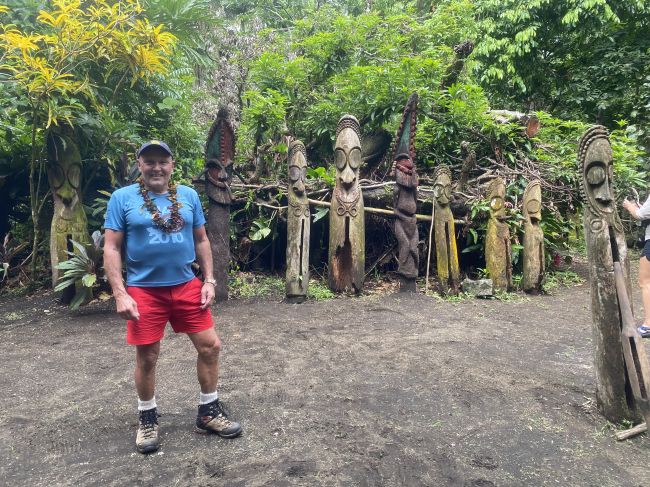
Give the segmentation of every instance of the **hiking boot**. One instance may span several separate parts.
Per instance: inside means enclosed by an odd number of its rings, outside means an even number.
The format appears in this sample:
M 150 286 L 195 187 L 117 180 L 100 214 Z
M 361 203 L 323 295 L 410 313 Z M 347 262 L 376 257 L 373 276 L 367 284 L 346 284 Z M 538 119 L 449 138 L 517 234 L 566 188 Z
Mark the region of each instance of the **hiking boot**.
M 210 403 L 199 406 L 196 424 L 196 431 L 199 433 L 214 433 L 224 438 L 233 438 L 241 434 L 242 429 L 239 423 L 228 420 L 226 413 L 218 399 Z
M 148 453 L 156 451 L 159 447 L 157 411 L 155 407 L 151 409 L 139 412 L 139 423 L 136 438 L 136 444 L 137 450 L 141 453 Z

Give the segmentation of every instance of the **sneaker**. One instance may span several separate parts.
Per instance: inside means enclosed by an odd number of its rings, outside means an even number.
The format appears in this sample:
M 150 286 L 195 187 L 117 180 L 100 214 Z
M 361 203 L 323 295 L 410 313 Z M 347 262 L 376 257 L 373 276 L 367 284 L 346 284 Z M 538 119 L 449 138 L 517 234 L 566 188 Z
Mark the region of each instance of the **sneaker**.
M 157 411 L 155 407 L 151 409 L 139 412 L 139 423 L 136 438 L 136 448 L 141 453 L 148 453 L 156 451 L 159 447 L 158 426 Z
M 639 335 L 643 338 L 650 338 L 650 327 L 645 325 L 642 325 L 637 328 Z
M 199 433 L 214 433 L 224 438 L 233 438 L 241 434 L 242 429 L 239 423 L 228 420 L 226 413 L 218 399 L 210 403 L 199 406 L 196 424 L 196 431 Z

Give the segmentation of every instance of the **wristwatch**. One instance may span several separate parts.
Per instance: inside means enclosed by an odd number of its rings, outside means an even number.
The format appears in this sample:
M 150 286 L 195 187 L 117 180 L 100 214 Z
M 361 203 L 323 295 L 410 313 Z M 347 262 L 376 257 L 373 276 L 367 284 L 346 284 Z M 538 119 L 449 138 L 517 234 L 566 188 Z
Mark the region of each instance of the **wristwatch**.
M 204 283 L 208 283 L 214 285 L 212 286 L 216 286 L 216 280 L 214 279 L 204 279 Z

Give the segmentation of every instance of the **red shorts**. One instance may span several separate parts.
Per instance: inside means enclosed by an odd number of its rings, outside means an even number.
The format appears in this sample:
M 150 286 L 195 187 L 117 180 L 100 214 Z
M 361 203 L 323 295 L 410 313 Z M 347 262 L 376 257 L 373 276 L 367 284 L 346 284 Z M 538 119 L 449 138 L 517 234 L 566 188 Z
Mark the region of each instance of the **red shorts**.
M 135 345 L 142 345 L 151 344 L 159 341 L 163 338 L 165 326 L 169 321 L 175 333 L 196 333 L 210 328 L 214 326 L 210 309 L 201 310 L 201 290 L 203 283 L 197 277 L 187 282 L 173 286 L 149 287 L 127 287 L 127 293 L 136 301 L 140 317 L 138 321 L 127 320 L 127 343 Z

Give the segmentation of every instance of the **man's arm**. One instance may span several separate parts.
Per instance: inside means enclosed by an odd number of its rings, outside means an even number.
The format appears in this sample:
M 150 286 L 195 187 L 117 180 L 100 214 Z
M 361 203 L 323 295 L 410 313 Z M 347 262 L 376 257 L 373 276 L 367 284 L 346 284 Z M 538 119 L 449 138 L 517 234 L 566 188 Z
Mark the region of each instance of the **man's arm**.
M 205 230 L 205 226 L 201 225 L 193 229 L 194 245 L 198 263 L 205 280 L 213 280 L 213 264 L 210 243 Z M 215 292 L 214 285 L 205 281 L 201 291 L 201 309 L 205 309 L 209 307 L 214 298 Z
M 104 269 L 115 298 L 117 311 L 120 316 L 128 320 L 139 320 L 139 314 L 136 302 L 127 294 L 122 277 L 122 252 L 123 232 L 107 229 L 105 230 L 104 250 Z

